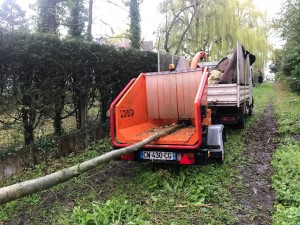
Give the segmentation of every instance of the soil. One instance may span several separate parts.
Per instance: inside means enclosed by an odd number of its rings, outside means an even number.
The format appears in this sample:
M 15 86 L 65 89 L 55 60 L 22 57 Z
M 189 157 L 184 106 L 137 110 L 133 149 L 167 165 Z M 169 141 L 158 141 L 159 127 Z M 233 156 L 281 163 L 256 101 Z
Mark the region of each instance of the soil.
M 273 108 L 271 103 L 269 103 L 258 122 L 250 128 L 245 137 L 245 141 L 246 147 L 244 155 L 248 162 L 248 165 L 242 167 L 239 178 L 242 183 L 243 190 L 236 190 L 232 192 L 236 200 L 243 208 L 234 214 L 239 220 L 238 224 L 244 225 L 249 224 L 271 224 L 274 201 L 274 192 L 271 186 L 272 167 L 271 164 L 272 155 L 276 149 L 278 138 L 276 133 L 277 129 L 277 122 L 273 112 Z

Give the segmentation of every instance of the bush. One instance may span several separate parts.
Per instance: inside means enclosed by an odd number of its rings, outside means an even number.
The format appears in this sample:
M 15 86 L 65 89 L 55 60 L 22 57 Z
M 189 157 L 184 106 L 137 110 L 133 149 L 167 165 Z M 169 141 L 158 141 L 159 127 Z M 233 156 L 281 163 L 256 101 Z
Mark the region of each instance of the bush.
M 145 52 L 129 49 L 123 49 L 119 50 L 112 46 L 99 44 L 76 39 L 60 39 L 57 35 L 44 34 L 13 33 L 9 34 L 3 34 L 0 40 L 0 87 L 1 91 L 0 102 L 0 116 L 7 113 L 23 126 L 25 144 L 29 146 L 34 140 L 34 130 L 40 123 L 47 119 L 52 119 L 56 136 L 63 134 L 62 119 L 71 116 L 75 116 L 77 127 L 82 129 L 84 122 L 81 115 L 96 102 L 100 103 L 102 115 L 102 123 L 106 118 L 105 113 L 110 103 L 132 78 L 137 76 L 142 72 L 155 71 L 157 62 L 155 52 Z M 7 121 L 12 118 L 6 118 Z

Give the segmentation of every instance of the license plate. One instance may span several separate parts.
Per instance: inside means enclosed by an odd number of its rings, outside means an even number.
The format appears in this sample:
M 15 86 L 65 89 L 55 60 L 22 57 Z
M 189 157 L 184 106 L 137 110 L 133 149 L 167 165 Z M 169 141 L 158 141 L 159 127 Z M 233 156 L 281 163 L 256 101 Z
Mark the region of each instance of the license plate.
M 151 151 L 141 151 L 140 154 L 141 159 L 159 160 L 176 160 L 176 153 L 171 152 L 167 152 Z

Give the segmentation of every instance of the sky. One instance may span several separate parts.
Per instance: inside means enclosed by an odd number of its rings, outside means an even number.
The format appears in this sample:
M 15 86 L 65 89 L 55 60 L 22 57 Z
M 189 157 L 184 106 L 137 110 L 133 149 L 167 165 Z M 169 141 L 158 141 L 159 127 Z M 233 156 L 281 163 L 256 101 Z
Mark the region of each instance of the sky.
M 123 25 L 128 25 L 128 12 L 122 4 L 122 0 L 112 0 L 113 2 L 117 2 L 118 5 L 123 7 L 116 7 L 115 5 L 108 3 L 104 0 L 100 1 L 95 1 L 94 16 L 95 20 L 94 21 L 93 28 L 95 33 L 101 33 L 100 30 L 103 32 L 103 28 L 108 28 L 108 26 L 105 26 L 102 21 L 110 24 L 114 29 L 114 33 L 123 33 L 127 28 Z M 155 40 L 155 33 L 159 25 L 162 21 L 162 15 L 158 11 L 159 0 L 144 0 L 140 7 L 141 25 L 142 35 L 145 40 Z M 99 16 L 97 16 L 97 12 L 99 12 Z M 100 22 L 100 15 L 102 20 Z M 106 10 L 100 10 L 104 8 Z M 110 32 L 110 29 L 107 30 Z
M 271 22 L 274 17 L 280 12 L 282 4 L 283 4 L 284 0 L 254 0 L 254 2 L 259 9 L 266 12 L 267 14 L 268 21 Z M 276 48 L 279 48 L 283 43 L 278 34 L 274 32 L 270 32 L 269 35 L 269 40 L 272 46 Z
M 108 3 L 107 4 L 108 0 L 94 0 L 94 7 L 93 18 L 94 16 L 93 31 L 94 35 L 99 37 L 105 35 L 111 36 L 111 26 L 115 34 L 121 33 L 126 31 L 128 22 L 128 12 L 122 3 L 122 0 L 109 0 L 115 4 Z M 162 15 L 158 11 L 158 7 L 160 0 L 144 0 L 140 8 L 142 36 L 145 40 L 155 40 L 155 33 L 160 23 L 162 23 L 163 19 Z M 253 0 L 257 7 L 263 11 L 267 11 L 268 19 L 269 20 L 277 14 L 275 13 L 280 11 L 281 5 L 284 0 Z M 30 14 L 31 13 L 28 5 L 34 3 L 36 0 L 16 0 L 19 5 Z M 273 42 L 277 42 L 278 41 L 275 36 L 270 38 L 272 38 Z M 3 0 L 0 0 L 0 4 L 1 4 Z M 109 24 L 109 26 L 104 24 Z M 120 7 L 115 6 L 119 5 Z

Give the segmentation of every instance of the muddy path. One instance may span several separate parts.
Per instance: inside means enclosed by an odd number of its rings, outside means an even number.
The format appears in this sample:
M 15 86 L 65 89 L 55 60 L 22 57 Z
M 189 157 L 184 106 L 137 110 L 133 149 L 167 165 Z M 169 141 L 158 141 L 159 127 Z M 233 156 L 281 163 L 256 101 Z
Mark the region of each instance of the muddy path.
M 237 203 L 243 207 L 234 215 L 240 220 L 237 224 L 247 225 L 245 224 L 271 224 L 274 200 L 274 192 L 271 187 L 272 166 L 271 165 L 272 155 L 276 149 L 278 138 L 276 133 L 277 127 L 277 123 L 271 102 L 269 103 L 259 119 L 249 130 L 245 136 L 245 144 L 246 146 L 244 154 L 248 162 L 242 169 L 238 179 L 242 182 L 243 190 L 235 190 L 233 193 Z

